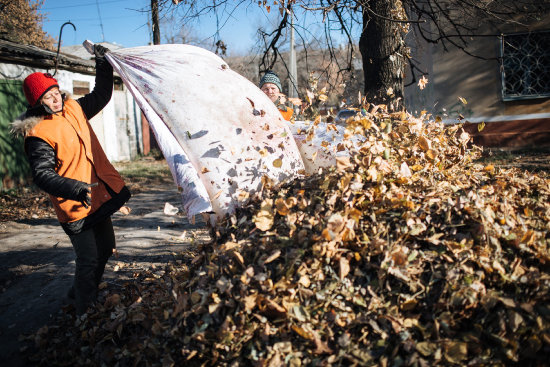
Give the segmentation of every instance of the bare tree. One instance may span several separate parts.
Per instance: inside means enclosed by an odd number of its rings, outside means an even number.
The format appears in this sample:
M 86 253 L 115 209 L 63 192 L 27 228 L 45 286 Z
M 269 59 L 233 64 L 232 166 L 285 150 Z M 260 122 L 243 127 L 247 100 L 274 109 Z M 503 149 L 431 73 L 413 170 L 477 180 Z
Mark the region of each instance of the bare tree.
M 42 25 L 45 15 L 40 13 L 39 9 L 43 6 L 44 0 L 31 1 L 27 0 L 0 0 L 0 36 L 11 41 L 45 48 L 53 50 L 55 41 L 52 37 L 45 33 L 42 29 Z
M 274 29 L 260 31 L 263 53 L 259 62 L 259 72 L 270 69 L 281 59 L 281 50 L 285 43 L 285 30 L 290 26 L 289 17 L 308 12 L 320 14 L 324 28 L 323 41 L 324 45 L 338 76 L 349 76 L 354 70 L 353 64 L 358 49 L 362 60 L 364 79 L 364 94 L 369 102 L 388 104 L 395 109 L 403 108 L 404 79 L 408 66 L 414 82 L 419 70 L 409 56 L 410 51 L 405 42 L 405 36 L 414 27 L 418 35 L 428 43 L 441 43 L 444 48 L 456 47 L 473 56 L 468 47 L 472 39 L 487 35 L 486 29 L 490 27 L 497 35 L 503 27 L 512 24 L 520 24 L 521 20 L 535 19 L 550 12 L 550 0 L 281 0 L 273 2 L 263 1 L 258 2 L 243 0 L 236 2 L 224 0 L 211 1 L 189 0 L 180 4 L 188 16 L 198 17 L 209 12 L 215 12 L 221 8 L 225 10 L 244 5 L 250 6 L 257 3 L 267 11 L 280 11 L 280 21 Z M 336 40 L 336 34 L 343 35 L 349 46 L 345 60 L 337 56 L 341 39 Z M 309 27 L 297 28 L 298 38 L 302 37 L 304 49 L 311 38 L 307 31 Z M 177 7 L 179 0 L 171 0 Z M 279 8 L 271 10 L 274 3 Z
M 178 43 L 185 44 L 195 44 L 198 42 L 198 38 L 195 36 L 194 31 L 191 27 L 187 26 L 184 21 L 176 16 L 171 12 L 165 12 L 160 19 L 161 37 L 165 43 L 169 43 L 174 44 Z

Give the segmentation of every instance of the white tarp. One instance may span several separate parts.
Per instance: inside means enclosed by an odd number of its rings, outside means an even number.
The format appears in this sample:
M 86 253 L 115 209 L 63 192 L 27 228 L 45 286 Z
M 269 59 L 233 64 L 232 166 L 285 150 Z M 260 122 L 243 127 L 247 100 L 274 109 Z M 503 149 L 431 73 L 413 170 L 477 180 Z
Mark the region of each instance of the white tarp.
M 230 69 L 226 62 L 209 51 L 191 45 L 171 44 L 121 49 L 107 53 L 106 57 L 134 96 L 151 125 L 177 185 L 181 190 L 184 209 L 189 217 L 202 212 L 213 212 L 212 221 L 234 210 L 241 200 L 261 189 L 263 176 L 267 176 L 277 182 L 294 177 L 304 172 L 304 165 L 297 146 L 288 125 L 270 99 L 250 81 Z M 91 43 L 85 41 L 85 47 L 90 48 Z

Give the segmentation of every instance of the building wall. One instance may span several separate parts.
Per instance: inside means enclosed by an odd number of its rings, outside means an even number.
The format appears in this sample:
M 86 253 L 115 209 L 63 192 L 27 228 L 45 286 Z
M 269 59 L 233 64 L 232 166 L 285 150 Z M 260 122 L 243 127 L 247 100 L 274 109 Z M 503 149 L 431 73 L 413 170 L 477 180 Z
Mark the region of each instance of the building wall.
M 491 121 L 499 121 L 513 119 L 524 119 L 536 116 L 545 116 L 550 117 L 550 98 L 529 99 L 513 101 L 503 101 L 502 97 L 501 66 L 499 61 L 494 59 L 500 57 L 500 38 L 496 36 L 485 36 L 472 39 L 468 51 L 488 59 L 485 60 L 473 57 L 456 48 L 450 47 L 446 52 L 441 44 L 433 45 L 422 42 L 412 33 L 407 40 L 412 47 L 413 57 L 427 75 L 429 82 L 426 88 L 422 90 L 415 84 L 407 87 L 405 92 L 409 111 L 416 111 L 426 110 L 434 115 L 438 115 L 448 122 L 453 122 L 461 115 L 472 122 Z M 528 30 L 550 30 L 550 16 L 546 19 L 530 26 Z M 526 27 L 508 27 L 507 33 L 526 32 Z M 486 35 L 496 34 L 494 29 L 486 29 Z M 465 105 L 458 97 L 463 97 L 467 101 Z
M 524 136 L 547 134 L 550 141 L 550 98 L 541 98 L 504 101 L 502 95 L 501 64 L 498 60 L 501 50 L 501 38 L 497 36 L 498 32 L 493 29 L 485 29 L 485 34 L 470 41 L 469 52 L 486 58 L 486 60 L 470 56 L 461 50 L 451 47 L 446 51 L 441 44 L 427 44 L 414 34 L 408 35 L 408 42 L 411 47 L 413 59 L 427 75 L 429 82 L 425 89 L 421 91 L 416 83 L 405 89 L 407 109 L 418 114 L 424 110 L 435 116 L 440 116 L 444 122 L 451 123 L 467 121 L 473 123 L 495 123 L 501 126 L 488 126 L 485 132 L 477 133 L 477 125 L 470 128 L 471 132 L 477 134 L 494 134 L 489 138 L 477 139 L 480 143 L 495 146 L 529 145 L 531 141 Z M 527 27 L 512 26 L 505 29 L 505 34 L 532 31 L 550 30 L 550 15 L 541 21 Z M 507 135 L 507 139 L 499 139 L 499 136 Z M 517 134 L 518 140 L 513 140 Z M 536 144 L 541 143 L 539 138 Z

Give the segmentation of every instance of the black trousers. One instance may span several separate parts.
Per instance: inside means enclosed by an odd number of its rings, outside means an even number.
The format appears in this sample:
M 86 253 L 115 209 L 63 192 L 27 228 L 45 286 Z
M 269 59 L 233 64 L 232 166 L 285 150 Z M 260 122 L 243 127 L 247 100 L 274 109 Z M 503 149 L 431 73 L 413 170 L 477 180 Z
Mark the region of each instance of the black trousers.
M 75 298 L 76 310 L 78 314 L 84 313 L 88 307 L 96 300 L 98 287 L 103 275 L 106 263 L 116 247 L 115 238 L 112 222 L 110 217 L 109 217 L 93 227 L 75 235 L 69 235 L 72 244 L 76 255 L 76 267 L 74 281 L 73 285 L 75 293 Z

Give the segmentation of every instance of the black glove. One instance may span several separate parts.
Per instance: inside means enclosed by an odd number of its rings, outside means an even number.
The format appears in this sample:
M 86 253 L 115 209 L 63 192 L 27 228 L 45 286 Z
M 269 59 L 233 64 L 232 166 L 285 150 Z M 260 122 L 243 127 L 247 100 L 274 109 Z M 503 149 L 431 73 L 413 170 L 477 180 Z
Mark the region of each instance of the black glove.
M 91 205 L 91 194 L 90 185 L 83 182 L 78 182 L 76 190 L 75 189 L 76 193 L 75 200 L 81 202 L 84 207 L 87 208 Z
M 94 44 L 94 54 L 96 58 L 104 58 L 105 54 L 106 53 L 110 51 L 109 49 L 99 44 Z

